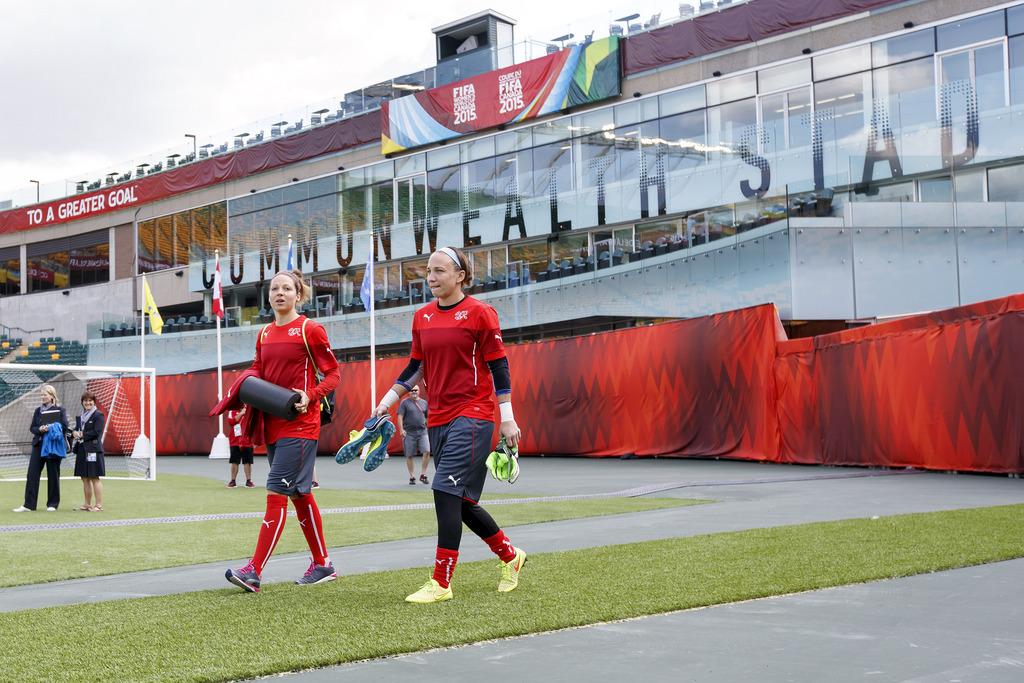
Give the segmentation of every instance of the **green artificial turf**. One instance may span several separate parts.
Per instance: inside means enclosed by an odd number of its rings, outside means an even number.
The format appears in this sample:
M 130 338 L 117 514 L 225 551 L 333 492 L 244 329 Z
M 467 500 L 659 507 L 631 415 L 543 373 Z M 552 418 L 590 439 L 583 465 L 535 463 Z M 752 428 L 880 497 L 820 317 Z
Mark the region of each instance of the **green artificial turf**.
M 252 552 L 259 529 L 259 518 L 115 527 L 103 527 L 0 533 L 0 546 L 11 561 L 0 563 L 0 587 L 87 577 L 248 557 Z M 228 490 L 205 478 L 167 475 L 154 482 L 111 482 L 117 490 L 107 511 L 116 518 L 130 518 L 263 510 L 266 492 Z M 432 510 L 401 510 L 323 515 L 324 532 L 329 548 L 434 535 L 437 524 Z M 605 498 L 552 502 L 511 504 L 492 507 L 493 515 L 504 527 L 585 517 L 636 512 L 692 504 L 702 501 L 666 498 Z M 433 502 L 428 488 L 407 491 L 360 491 L 320 489 L 316 495 L 320 508 Z M 51 513 L 8 513 L 0 516 L 0 525 L 12 519 L 49 523 L 105 519 L 108 513 L 63 512 Z M 275 553 L 304 552 L 307 544 L 294 517 L 289 519 Z
M 205 681 L 243 678 L 658 613 L 939 570 L 1024 556 L 1024 505 L 1009 506 L 769 528 L 530 556 L 517 592 L 497 594 L 498 569 L 494 561 L 462 564 L 456 569 L 453 602 L 425 606 L 405 604 L 402 598 L 427 579 L 424 568 L 352 576 L 321 586 L 270 585 L 259 595 L 232 589 L 0 614 L 0 650 L 4 655 L 4 677 L 9 680 L 60 680 Z M 88 638 L 89 656 L 83 657 L 80 647 L 54 647 L 53 636 Z

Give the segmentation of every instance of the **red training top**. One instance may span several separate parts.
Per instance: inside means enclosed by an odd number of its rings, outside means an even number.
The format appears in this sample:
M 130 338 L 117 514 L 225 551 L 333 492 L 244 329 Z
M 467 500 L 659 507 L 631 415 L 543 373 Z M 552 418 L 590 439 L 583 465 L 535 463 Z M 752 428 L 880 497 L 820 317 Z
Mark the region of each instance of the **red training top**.
M 325 328 L 311 319 L 305 325 L 306 341 L 317 367 L 325 376 L 320 385 L 316 384 L 314 367 L 307 352 L 302 333 L 302 324 L 308 319 L 300 315 L 296 320 L 281 326 L 271 323 L 263 328 L 257 340 L 255 358 L 251 367 L 259 373 L 259 377 L 274 384 L 290 389 L 302 389 L 309 397 L 309 410 L 290 421 L 266 414 L 264 425 L 265 441 L 269 444 L 275 443 L 282 438 L 300 438 L 318 440 L 320 432 L 319 400 L 336 388 L 340 381 L 339 365 L 330 347 Z
M 447 424 L 461 416 L 493 422 L 495 406 L 493 381 L 486 363 L 506 356 L 497 314 L 492 307 L 467 295 L 463 300 L 446 310 L 442 309 L 435 300 L 418 310 L 413 319 L 411 358 L 422 361 L 423 379 L 430 397 L 427 425 L 431 427 Z
M 229 443 L 230 446 L 246 447 L 252 447 L 252 443 L 248 436 L 244 433 L 241 423 L 243 418 L 238 414 L 241 411 L 231 410 L 226 413 L 226 421 Z

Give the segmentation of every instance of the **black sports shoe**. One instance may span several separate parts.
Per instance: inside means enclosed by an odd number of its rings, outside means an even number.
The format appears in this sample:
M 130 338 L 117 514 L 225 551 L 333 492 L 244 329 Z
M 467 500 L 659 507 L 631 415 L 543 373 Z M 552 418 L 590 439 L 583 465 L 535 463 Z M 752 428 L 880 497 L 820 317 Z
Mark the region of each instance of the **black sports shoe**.
M 225 578 L 231 583 L 239 587 L 248 592 L 259 592 L 261 583 L 259 575 L 250 563 L 243 567 L 238 569 L 230 569 L 226 571 Z
M 409 485 L 414 485 L 416 484 L 416 480 L 414 477 L 410 477 L 409 481 Z
M 303 577 L 294 582 L 299 585 L 309 585 L 322 583 L 335 580 L 337 576 L 332 562 L 324 566 L 316 565 L 315 562 L 311 562 Z

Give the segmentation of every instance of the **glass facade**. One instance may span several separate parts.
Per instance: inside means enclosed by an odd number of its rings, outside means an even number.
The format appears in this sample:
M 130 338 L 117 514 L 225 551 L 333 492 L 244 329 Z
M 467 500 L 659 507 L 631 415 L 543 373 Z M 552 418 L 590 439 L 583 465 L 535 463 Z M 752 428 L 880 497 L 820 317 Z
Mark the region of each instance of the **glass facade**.
M 61 238 L 27 245 L 25 274 L 28 293 L 107 282 L 110 278 L 110 262 L 108 230 L 101 230 L 66 238 Z
M 0 296 L 16 295 L 20 293 L 21 289 L 22 272 L 20 253 L 20 247 L 0 248 Z
M 244 293 L 244 305 L 256 316 L 265 304 L 261 288 L 270 274 L 284 267 L 291 236 L 296 264 L 310 279 L 319 313 L 355 306 L 368 258 L 375 259 L 374 295 L 381 302 L 425 300 L 425 257 L 438 246 L 452 244 L 470 250 L 478 285 L 497 280 L 530 282 L 549 270 L 608 260 L 612 265 L 667 245 L 690 247 L 710 243 L 795 216 L 842 217 L 849 203 L 1019 202 L 1024 164 L 1024 23 L 1024 7 L 1014 7 L 796 60 L 497 133 L 139 223 L 137 246 L 139 273 L 188 265 L 189 285 L 194 292 L 212 287 L 213 251 L 220 249 L 225 287 Z M 104 231 L 101 241 L 73 246 L 58 240 L 30 245 L 24 264 L 17 253 L 0 249 L 0 295 L 37 291 L 105 281 L 109 276 L 109 247 Z
M 138 270 L 140 274 L 181 266 L 207 258 L 212 258 L 215 250 L 219 248 L 222 254 L 227 254 L 227 232 L 226 204 L 222 202 L 144 221 L 138 222 Z

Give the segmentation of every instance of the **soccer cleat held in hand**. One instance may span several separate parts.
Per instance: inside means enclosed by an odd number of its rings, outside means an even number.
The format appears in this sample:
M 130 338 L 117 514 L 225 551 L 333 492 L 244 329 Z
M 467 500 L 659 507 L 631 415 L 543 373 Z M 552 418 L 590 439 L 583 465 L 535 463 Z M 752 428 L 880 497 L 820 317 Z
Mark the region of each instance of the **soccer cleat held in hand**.
M 499 441 L 495 450 L 488 455 L 486 462 L 486 466 L 492 477 L 498 480 L 514 484 L 518 478 L 520 472 L 518 462 L 517 450 L 508 446 L 503 436 Z
M 383 461 L 387 454 L 387 446 L 396 431 L 395 426 L 388 420 L 380 423 L 377 429 L 377 435 L 372 442 L 364 461 L 364 470 L 368 472 L 375 470 Z
M 358 458 L 364 447 L 373 445 L 380 433 L 383 425 L 389 425 L 393 436 L 395 430 L 394 425 L 390 423 L 390 416 L 386 414 L 379 417 L 374 416 L 365 422 L 362 429 L 350 431 L 348 440 L 337 452 L 335 457 L 337 464 L 345 464 Z

